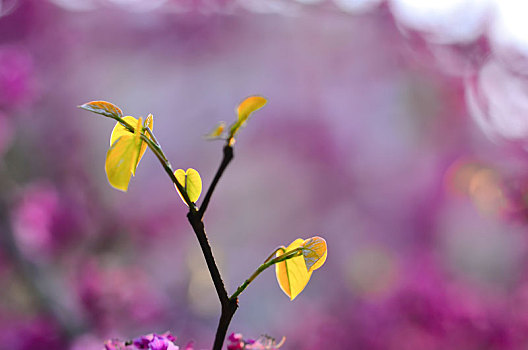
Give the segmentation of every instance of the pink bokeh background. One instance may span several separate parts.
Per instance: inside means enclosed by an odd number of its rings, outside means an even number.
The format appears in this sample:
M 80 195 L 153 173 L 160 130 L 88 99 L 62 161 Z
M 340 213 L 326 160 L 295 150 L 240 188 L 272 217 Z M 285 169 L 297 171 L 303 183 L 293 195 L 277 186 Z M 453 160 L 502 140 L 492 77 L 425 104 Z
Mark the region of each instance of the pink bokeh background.
M 100 349 L 107 338 L 129 339 L 142 334 L 170 330 L 184 344 L 193 339 L 196 349 L 210 349 L 219 313 L 219 303 L 193 233 L 186 220 L 186 209 L 155 157 L 147 152 L 126 194 L 112 189 L 105 178 L 104 161 L 113 121 L 75 108 L 84 102 L 103 99 L 119 105 L 128 116 L 154 115 L 154 131 L 175 168 L 196 168 L 208 185 L 220 161 L 222 144 L 202 139 L 219 120 L 234 121 L 234 107 L 246 96 L 259 93 L 270 100 L 241 133 L 235 147 L 235 159 L 220 182 L 204 221 L 228 290 L 232 293 L 278 245 L 287 245 L 298 237 L 324 236 L 328 243 L 328 260 L 293 303 L 278 287 L 273 270 L 264 272 L 242 295 L 230 331 L 257 338 L 261 334 L 287 339 L 283 349 L 524 349 L 528 344 L 528 142 L 528 26 L 519 14 L 527 7 L 519 1 L 317 0 L 222 0 L 200 1 L 166 0 L 4 0 L 0 2 L 0 235 L 0 329 L 5 349 Z

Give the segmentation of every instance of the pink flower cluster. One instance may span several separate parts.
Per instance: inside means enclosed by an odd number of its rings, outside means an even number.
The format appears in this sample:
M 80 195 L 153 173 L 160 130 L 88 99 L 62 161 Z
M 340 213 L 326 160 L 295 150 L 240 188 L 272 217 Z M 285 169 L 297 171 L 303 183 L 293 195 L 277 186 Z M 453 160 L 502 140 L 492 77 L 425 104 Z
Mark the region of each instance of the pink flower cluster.
M 129 341 L 122 341 L 113 339 L 105 341 L 105 350 L 180 350 L 180 347 L 176 345 L 176 337 L 169 332 L 161 334 L 152 333 Z M 266 335 L 262 336 L 257 339 L 244 339 L 241 333 L 232 333 L 228 338 L 227 350 L 277 350 L 283 345 L 285 338 L 284 338 L 278 343 L 273 338 Z M 193 342 L 189 342 L 183 350 L 194 350 Z
M 105 342 L 105 350 L 134 350 L 138 349 L 155 350 L 178 350 L 181 348 L 175 344 L 176 338 L 170 332 L 166 332 L 161 334 L 152 333 L 135 339 L 130 341 L 109 340 Z M 192 343 L 189 343 L 183 350 L 193 350 Z
M 244 340 L 242 334 L 238 333 L 233 333 L 228 337 L 229 343 L 226 350 L 274 350 L 278 349 L 283 345 L 285 338 L 283 338 L 278 344 L 275 339 L 266 335 L 262 336 L 255 340 L 251 339 Z

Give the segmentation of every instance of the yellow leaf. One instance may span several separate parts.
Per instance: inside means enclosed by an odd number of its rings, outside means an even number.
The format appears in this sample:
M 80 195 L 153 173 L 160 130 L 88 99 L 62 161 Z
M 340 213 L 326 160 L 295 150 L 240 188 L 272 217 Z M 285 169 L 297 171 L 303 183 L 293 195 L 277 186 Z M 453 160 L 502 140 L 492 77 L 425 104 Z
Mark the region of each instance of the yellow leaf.
M 133 173 L 135 176 L 135 171 L 139 163 L 143 156 L 146 151 L 147 145 L 144 141 L 141 141 L 141 144 L 140 151 L 137 163 Z M 148 127 L 152 132 L 153 130 L 153 115 L 149 114 L 145 120 L 143 127 L 145 128 Z M 147 138 L 151 139 L 150 133 L 146 132 L 143 134 L 145 134 Z
M 123 136 L 128 136 L 132 135 L 130 131 L 121 124 L 122 123 L 117 122 L 112 131 L 110 141 L 111 147 L 117 140 Z M 146 150 L 147 144 L 143 141 L 141 141 L 140 153 L 137 162 L 132 171 L 132 175 L 136 176 L 135 175 L 136 169 Z M 142 132 L 141 123 L 138 123 L 137 119 L 131 116 L 127 116 L 121 119 L 133 126 L 140 125 L 139 131 Z M 148 126 L 153 131 L 153 117 L 150 113 L 145 120 L 143 127 Z M 147 133 L 144 134 L 150 139 L 150 135 Z
M 276 264 L 276 276 L 280 287 L 285 294 L 289 296 L 291 300 L 294 300 L 297 295 L 305 288 L 311 276 L 312 272 L 307 270 L 304 257 L 300 255 Z M 278 251 L 276 255 L 278 257 L 299 247 L 304 243 L 304 239 L 295 239 L 288 247 Z
M 243 122 L 247 120 L 251 113 L 263 107 L 267 103 L 267 99 L 263 97 L 259 96 L 251 96 L 247 98 L 242 102 L 241 102 L 237 108 L 238 119 Z
M 115 105 L 109 102 L 103 101 L 92 101 L 79 106 L 79 107 L 86 110 L 112 118 L 119 118 L 123 116 L 121 109 Z
M 132 133 L 121 124 L 122 123 L 117 122 L 112 131 L 110 141 L 110 146 L 112 146 L 116 140 L 125 135 L 132 135 Z M 126 116 L 122 118 L 122 119 L 129 124 L 135 127 L 137 124 L 138 120 L 135 118 L 131 116 Z
M 105 171 L 110 184 L 115 188 L 125 192 L 127 191 L 131 176 L 135 170 L 138 162 L 141 144 L 140 133 L 141 135 L 141 117 L 137 122 L 134 135 L 128 132 L 117 139 L 110 148 L 107 153 L 105 165 Z
M 309 239 L 305 240 L 302 246 L 302 252 L 306 266 L 308 271 L 313 271 L 319 268 L 323 265 L 326 260 L 327 254 L 327 245 L 325 240 L 320 237 L 316 236 Z
M 267 99 L 263 97 L 259 96 L 250 96 L 240 103 L 237 109 L 238 120 L 233 124 L 231 125 L 230 132 L 230 138 L 232 138 L 245 123 L 249 118 L 253 112 L 263 107 L 267 103 Z
M 298 238 L 286 248 L 282 247 L 275 256 L 279 257 L 298 248 L 302 248 L 302 255 L 291 258 L 276 264 L 276 275 L 280 288 L 293 300 L 303 290 L 309 281 L 312 272 L 323 265 L 327 256 L 327 248 L 326 241 L 320 237 L 316 236 L 305 240 Z
M 202 183 L 201 178 L 199 174 L 195 169 L 190 168 L 185 171 L 182 169 L 178 169 L 173 173 L 178 181 L 186 191 L 189 198 L 194 204 L 198 199 L 201 193 L 202 189 Z M 178 191 L 179 194 L 183 201 L 185 202 L 181 193 Z M 178 189 L 175 184 L 176 189 Z
M 208 139 L 215 139 L 222 138 L 222 136 L 226 126 L 226 123 L 224 122 L 219 122 L 217 126 L 209 133 L 205 135 L 205 138 Z

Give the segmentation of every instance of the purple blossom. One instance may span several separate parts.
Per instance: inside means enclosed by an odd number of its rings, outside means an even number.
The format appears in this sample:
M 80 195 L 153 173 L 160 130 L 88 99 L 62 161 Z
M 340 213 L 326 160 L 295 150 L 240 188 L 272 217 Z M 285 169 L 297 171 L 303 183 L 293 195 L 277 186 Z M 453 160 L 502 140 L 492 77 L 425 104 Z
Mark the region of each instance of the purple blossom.
M 105 350 L 123 350 L 127 348 L 127 347 L 124 342 L 114 339 L 110 340 L 105 341 L 104 346 L 105 346 Z
M 151 333 L 150 335 L 142 336 L 138 338 L 135 339 L 133 343 L 138 349 L 147 349 L 150 343 L 153 339 L 153 335 Z
M 244 340 L 242 334 L 238 333 L 233 333 L 229 335 L 228 339 L 230 343 L 226 346 L 228 350 L 275 350 L 280 348 L 284 344 L 285 338 L 283 338 L 278 344 L 275 339 L 266 335 L 264 335 L 255 340 L 256 339 L 248 339 Z
M 175 345 L 176 338 L 170 332 L 166 332 L 162 334 L 151 333 L 147 335 L 141 336 L 133 340 L 134 341 L 125 342 L 117 340 L 107 340 L 105 343 L 106 350 L 119 350 L 123 349 L 134 350 L 138 349 L 139 350 L 145 349 L 152 350 L 179 350 L 179 346 Z M 193 350 L 188 344 L 185 350 Z
M 167 339 L 156 336 L 154 336 L 154 338 L 150 343 L 149 341 L 148 348 L 150 350 L 167 350 L 169 346 L 169 342 Z

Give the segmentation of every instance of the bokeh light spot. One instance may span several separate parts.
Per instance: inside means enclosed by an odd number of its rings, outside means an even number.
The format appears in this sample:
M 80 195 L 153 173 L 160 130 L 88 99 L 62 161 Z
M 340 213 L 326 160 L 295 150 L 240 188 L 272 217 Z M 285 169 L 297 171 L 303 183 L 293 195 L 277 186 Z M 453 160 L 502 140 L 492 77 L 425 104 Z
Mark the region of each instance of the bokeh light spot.
M 376 298 L 388 295 L 394 288 L 399 278 L 399 270 L 396 260 L 388 250 L 381 246 L 376 245 L 372 245 L 363 248 L 354 253 L 350 259 L 346 271 L 349 284 L 353 291 L 363 296 L 370 298 Z

